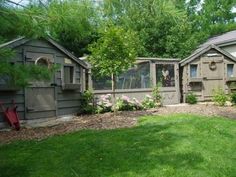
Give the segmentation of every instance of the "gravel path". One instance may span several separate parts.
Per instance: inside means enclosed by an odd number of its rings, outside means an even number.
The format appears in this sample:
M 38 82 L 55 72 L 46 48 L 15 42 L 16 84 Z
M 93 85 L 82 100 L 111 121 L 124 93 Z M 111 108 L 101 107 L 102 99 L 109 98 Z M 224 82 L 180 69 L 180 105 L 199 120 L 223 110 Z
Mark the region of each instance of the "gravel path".
M 116 114 L 110 113 L 95 115 L 83 116 L 79 116 L 72 120 L 68 122 L 63 122 L 59 124 L 51 125 L 47 127 L 33 128 L 23 128 L 19 131 L 13 131 L 15 130 L 7 131 L 0 131 L 0 144 L 10 143 L 16 140 L 28 140 L 35 139 L 39 140 L 55 135 L 63 134 L 80 130 L 85 129 L 97 129 L 95 130 L 103 129 L 107 129 L 126 128 L 135 126 L 137 122 L 138 117 L 145 115 L 165 115 L 179 113 L 195 114 L 199 114 L 207 116 L 220 116 L 229 118 L 236 119 L 236 107 L 220 107 L 209 104 L 187 105 L 181 104 L 183 105 L 168 106 L 150 110 L 146 111 L 142 111 L 122 112 Z

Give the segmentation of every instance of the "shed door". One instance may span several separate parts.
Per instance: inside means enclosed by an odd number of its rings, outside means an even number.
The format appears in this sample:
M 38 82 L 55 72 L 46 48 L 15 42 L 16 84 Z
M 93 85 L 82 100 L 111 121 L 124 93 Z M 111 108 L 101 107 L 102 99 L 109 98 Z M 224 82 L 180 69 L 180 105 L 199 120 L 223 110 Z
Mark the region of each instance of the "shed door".
M 224 87 L 224 66 L 223 57 L 214 57 L 210 58 L 203 58 L 202 68 L 203 84 L 203 92 L 204 100 L 210 100 L 213 95 L 214 88 L 215 89 L 223 89 Z
M 55 117 L 56 115 L 55 93 L 55 92 L 53 87 L 31 87 L 26 89 L 26 117 L 27 119 L 46 118 Z
M 55 82 L 55 78 L 52 78 L 52 80 L 47 82 L 43 81 L 35 81 L 31 83 L 31 87 L 26 88 L 25 96 L 26 98 L 26 119 L 30 119 L 47 118 L 56 117 L 56 104 L 55 87 L 51 86 L 53 82 L 54 84 Z M 35 52 L 27 52 L 26 55 L 26 59 L 27 64 L 35 64 L 47 67 L 48 61 L 52 62 L 53 64 L 54 60 L 54 56 L 52 54 L 48 54 Z

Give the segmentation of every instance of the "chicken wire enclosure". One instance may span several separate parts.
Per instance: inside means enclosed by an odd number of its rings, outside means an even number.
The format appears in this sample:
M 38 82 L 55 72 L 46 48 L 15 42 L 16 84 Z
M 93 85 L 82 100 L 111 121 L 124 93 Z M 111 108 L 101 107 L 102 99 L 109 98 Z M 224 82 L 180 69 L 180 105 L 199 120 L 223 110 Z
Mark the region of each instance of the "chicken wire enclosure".
M 150 88 L 150 66 L 149 62 L 144 62 L 146 63 L 140 63 L 131 68 L 126 72 L 117 77 L 117 82 L 116 89 L 135 89 Z
M 92 78 L 93 84 L 93 89 L 96 90 L 111 90 L 112 88 L 112 83 L 111 78 L 110 76 L 106 76 L 100 77 L 93 76 Z
M 135 65 L 123 73 L 116 77 L 116 81 L 115 96 L 120 98 L 123 94 L 131 98 L 135 98 L 142 102 L 145 99 L 146 95 L 152 95 L 152 91 L 155 86 L 158 86 L 160 93 L 162 97 L 162 103 L 165 105 L 172 104 L 176 104 L 180 102 L 179 81 L 179 68 L 178 59 L 173 59 L 151 58 L 137 58 Z M 104 77 L 100 78 L 93 78 L 92 83 L 95 95 L 98 99 L 101 95 L 108 94 L 112 94 L 111 81 L 111 77 Z
M 125 72 L 116 77 L 116 89 L 122 90 L 129 89 L 138 89 L 149 88 L 151 87 L 150 76 L 150 63 L 148 62 L 143 62 L 145 63 L 140 63 L 133 65 L 135 66 L 129 69 Z M 111 90 L 111 77 L 107 76 L 103 77 L 93 77 L 93 89 L 96 90 Z

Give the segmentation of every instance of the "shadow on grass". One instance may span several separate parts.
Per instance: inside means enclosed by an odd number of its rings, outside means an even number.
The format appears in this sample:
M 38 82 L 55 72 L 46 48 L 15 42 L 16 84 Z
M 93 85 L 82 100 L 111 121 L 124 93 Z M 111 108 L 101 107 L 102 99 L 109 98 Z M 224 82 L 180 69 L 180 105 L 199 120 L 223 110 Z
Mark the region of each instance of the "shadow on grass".
M 20 164 L 5 164 L 7 165 L 0 164 L 0 177 L 19 177 L 23 176 L 28 177 L 29 175 L 28 171 L 27 170 L 27 166 Z
M 180 153 L 175 151 L 175 143 L 185 138 L 185 136 L 171 133 L 168 129 L 174 124 L 172 123 L 162 125 L 156 124 L 146 124 L 129 129 L 110 130 L 100 131 L 83 131 L 66 135 L 53 137 L 38 143 L 34 142 L 22 142 L 22 145 L 18 148 L 14 148 L 14 144 L 7 145 L 3 147 L 0 147 L 0 156 L 6 153 L 13 153 L 17 156 L 13 159 L 9 159 L 5 154 L 4 164 L 0 162 L 0 175 L 5 177 L 10 176 L 12 177 L 21 176 L 25 177 L 30 176 L 27 167 L 30 167 L 30 171 L 42 176 L 42 174 L 47 174 L 47 170 L 50 169 L 50 173 L 57 177 L 62 176 L 114 176 L 126 173 L 139 174 L 145 175 L 150 171 L 163 165 L 175 168 L 195 168 L 195 166 L 203 161 L 203 157 L 199 154 L 192 152 L 182 152 Z

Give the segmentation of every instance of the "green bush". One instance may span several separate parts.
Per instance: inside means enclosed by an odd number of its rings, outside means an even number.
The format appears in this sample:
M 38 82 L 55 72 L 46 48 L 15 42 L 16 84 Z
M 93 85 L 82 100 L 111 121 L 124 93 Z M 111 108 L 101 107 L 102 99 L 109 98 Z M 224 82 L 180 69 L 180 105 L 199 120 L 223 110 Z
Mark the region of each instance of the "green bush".
M 195 94 L 191 92 L 187 94 L 186 97 L 186 103 L 192 104 L 196 104 L 197 102 L 197 98 Z
M 232 93 L 230 96 L 230 97 L 232 104 L 236 104 L 236 93 Z
M 226 101 L 228 101 L 228 97 L 224 92 L 222 89 L 216 89 L 218 90 L 214 90 L 213 99 L 213 100 L 216 105 L 223 106 L 225 105 Z
M 86 90 L 83 94 L 82 92 L 81 103 L 81 108 L 79 114 L 91 114 L 95 113 L 96 109 L 94 105 L 94 95 L 92 91 L 87 90 L 87 92 Z
M 160 94 L 159 88 L 157 86 L 153 88 L 152 93 L 153 100 L 157 103 L 161 103 L 161 100 L 162 98 Z
M 146 95 L 144 101 L 143 99 L 142 105 L 144 109 L 149 109 L 154 108 L 158 106 L 158 103 L 156 102 L 155 101 L 150 95 Z

